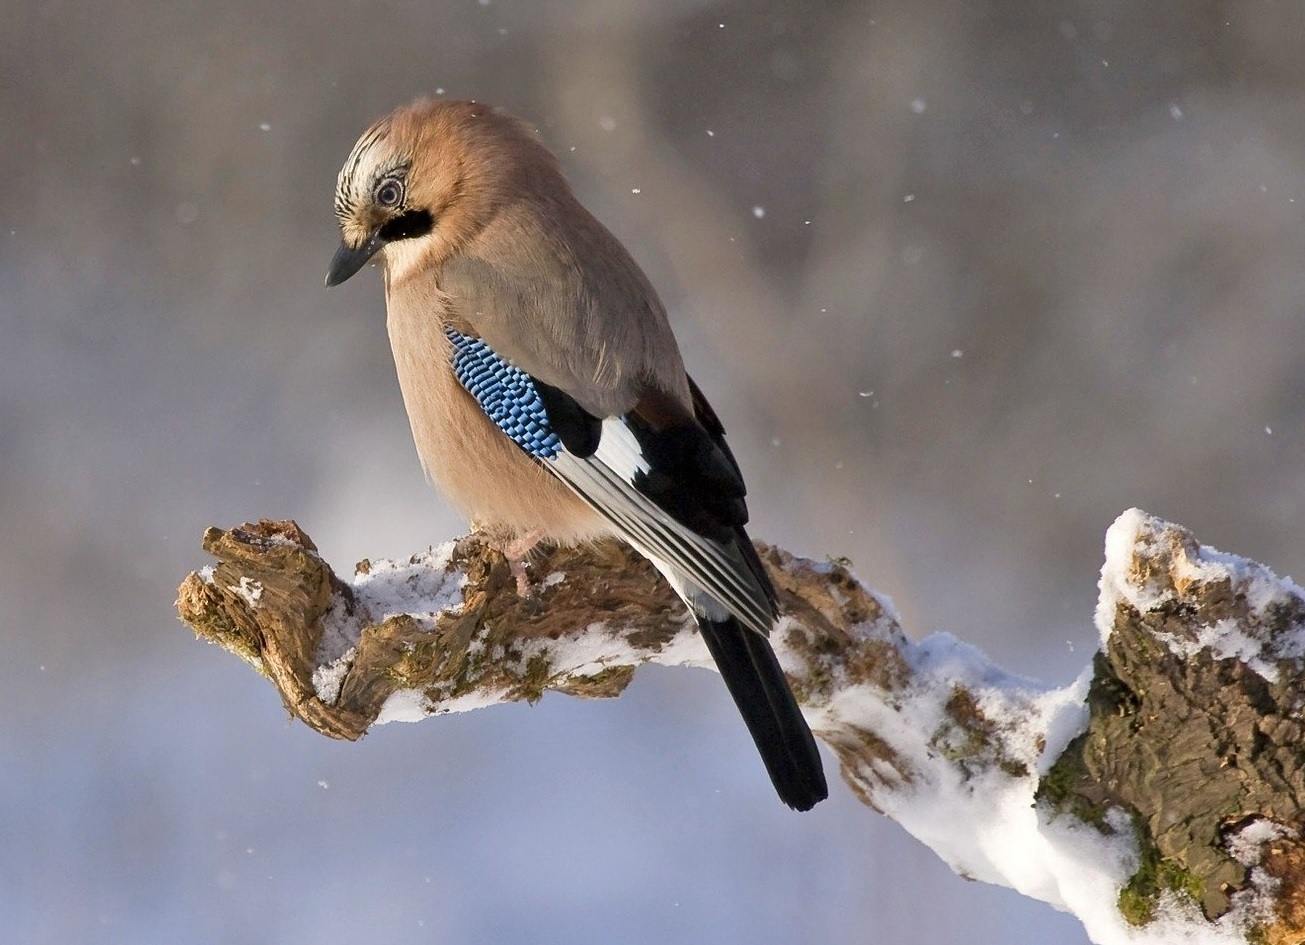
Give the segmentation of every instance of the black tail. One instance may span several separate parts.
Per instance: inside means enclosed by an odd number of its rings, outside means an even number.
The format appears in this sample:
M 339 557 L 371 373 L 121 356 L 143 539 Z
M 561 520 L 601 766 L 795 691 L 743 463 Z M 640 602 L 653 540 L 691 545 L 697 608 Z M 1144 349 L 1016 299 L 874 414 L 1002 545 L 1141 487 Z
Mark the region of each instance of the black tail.
M 817 746 L 810 730 L 802 716 L 776 657 L 766 639 L 741 625 L 737 620 L 711 621 L 699 617 L 698 622 L 704 640 L 751 734 L 778 794 L 786 805 L 805 812 L 829 795 Z

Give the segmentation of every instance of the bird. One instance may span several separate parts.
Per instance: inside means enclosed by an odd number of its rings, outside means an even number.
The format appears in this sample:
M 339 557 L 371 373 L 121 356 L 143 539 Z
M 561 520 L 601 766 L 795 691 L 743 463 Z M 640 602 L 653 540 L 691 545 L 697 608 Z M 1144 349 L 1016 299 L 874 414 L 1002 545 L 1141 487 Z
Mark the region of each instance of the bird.
M 496 538 L 523 582 L 525 556 L 536 543 L 577 544 L 616 536 L 649 560 L 687 606 L 748 728 L 780 800 L 795 810 L 808 810 L 829 795 L 820 754 L 768 639 L 778 615 L 776 592 L 746 531 L 745 484 L 718 417 L 686 370 L 666 310 L 646 275 L 618 239 L 578 201 L 554 156 L 531 126 L 499 109 L 478 102 L 423 98 L 392 111 L 362 133 L 339 172 L 333 201 L 342 241 L 330 263 L 325 285 L 336 287 L 374 260 L 383 263 L 387 331 L 415 444 L 426 475 L 471 523 Z

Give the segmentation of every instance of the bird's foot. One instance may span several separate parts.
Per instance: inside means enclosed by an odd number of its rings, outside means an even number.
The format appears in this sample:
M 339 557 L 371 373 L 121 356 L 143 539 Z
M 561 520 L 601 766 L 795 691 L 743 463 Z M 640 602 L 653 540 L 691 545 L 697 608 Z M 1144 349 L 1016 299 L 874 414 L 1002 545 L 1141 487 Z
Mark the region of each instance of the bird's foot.
M 536 602 L 535 588 L 531 584 L 527 570 L 529 564 L 528 555 L 543 537 L 542 532 L 534 531 L 517 537 L 502 546 L 502 551 L 509 563 L 510 573 L 514 576 L 518 596 L 529 602 Z
M 518 597 L 528 600 L 532 598 L 534 589 L 531 584 L 527 572 L 528 562 L 523 559 L 515 559 L 509 558 L 510 571 L 515 579 Z

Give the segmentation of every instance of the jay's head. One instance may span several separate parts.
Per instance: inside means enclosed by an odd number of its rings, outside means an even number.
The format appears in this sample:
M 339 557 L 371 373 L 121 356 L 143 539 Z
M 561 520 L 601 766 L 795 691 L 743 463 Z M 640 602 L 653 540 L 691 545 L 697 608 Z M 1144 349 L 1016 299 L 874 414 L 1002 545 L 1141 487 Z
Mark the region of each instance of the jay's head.
M 343 239 L 326 276 L 327 287 L 341 284 L 377 255 L 384 260 L 391 276 L 402 276 L 422 266 L 437 266 L 469 245 L 503 207 L 520 200 L 546 199 L 550 193 L 569 192 L 554 158 L 527 126 L 490 106 L 477 103 L 423 99 L 400 108 L 376 122 L 359 139 L 339 173 L 335 194 L 335 211 Z

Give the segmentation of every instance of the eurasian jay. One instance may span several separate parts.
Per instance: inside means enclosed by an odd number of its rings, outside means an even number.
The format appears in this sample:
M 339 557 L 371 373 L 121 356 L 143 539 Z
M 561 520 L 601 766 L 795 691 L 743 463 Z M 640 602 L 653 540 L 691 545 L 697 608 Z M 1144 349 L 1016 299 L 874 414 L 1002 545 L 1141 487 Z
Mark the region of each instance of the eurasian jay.
M 379 120 L 361 136 L 340 171 L 334 201 L 343 241 L 330 265 L 326 285 L 343 283 L 375 256 L 384 261 L 388 332 L 416 447 L 426 473 L 473 523 L 499 538 L 518 562 L 538 539 L 571 544 L 615 535 L 649 559 L 687 605 L 752 735 L 781 800 L 797 810 L 808 810 L 828 794 L 818 749 L 767 639 L 777 615 L 775 591 L 746 532 L 745 486 L 717 416 L 687 373 L 659 296 L 622 244 L 577 201 L 552 154 L 525 124 L 483 103 L 420 100 Z

